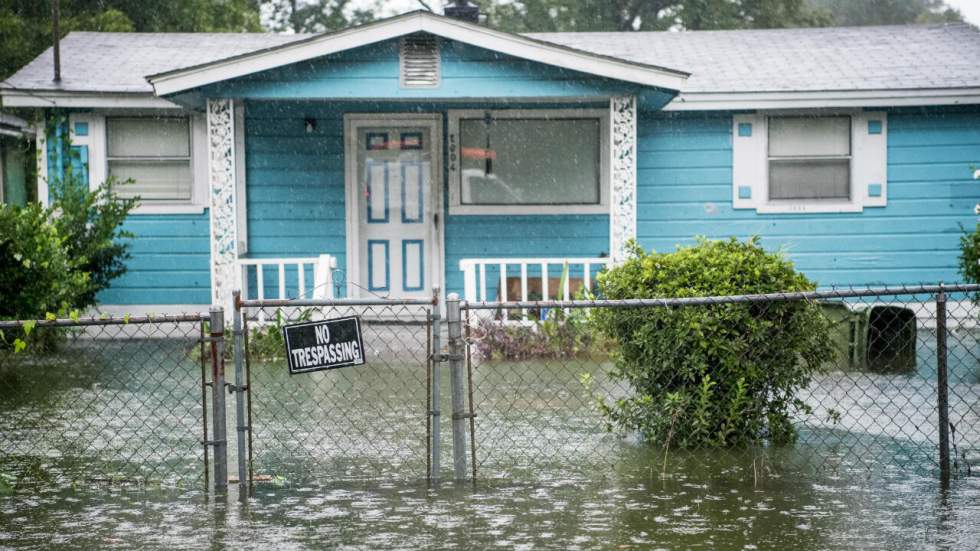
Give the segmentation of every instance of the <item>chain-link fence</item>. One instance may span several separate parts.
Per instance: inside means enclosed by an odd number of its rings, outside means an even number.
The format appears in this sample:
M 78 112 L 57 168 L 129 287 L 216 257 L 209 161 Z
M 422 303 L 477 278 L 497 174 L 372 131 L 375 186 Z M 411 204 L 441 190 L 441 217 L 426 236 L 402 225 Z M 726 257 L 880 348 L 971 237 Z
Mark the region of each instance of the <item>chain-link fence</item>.
M 476 458 L 481 477 L 514 476 L 525 470 L 540 476 L 594 475 L 618 468 L 660 469 L 676 459 L 712 462 L 722 454 L 775 465 L 792 463 L 856 473 L 881 468 L 934 469 L 948 464 L 955 473 L 980 473 L 980 346 L 977 308 L 971 298 L 976 286 L 934 287 L 661 300 L 476 303 L 462 303 L 474 391 Z
M 201 442 L 207 439 L 204 403 L 207 377 L 204 331 L 208 315 L 105 318 L 0 322 L 0 471 L 4 484 L 15 487 L 42 484 L 172 486 L 201 486 L 205 484 L 207 452 Z
M 624 468 L 665 469 L 668 462 L 691 459 L 727 468 L 720 456 L 778 465 L 797 464 L 855 472 L 889 469 L 936 470 L 968 475 L 980 473 L 980 313 L 973 299 L 980 286 L 934 287 L 657 300 L 476 303 L 447 300 L 444 319 L 437 300 L 239 301 L 239 312 L 188 316 L 0 322 L 0 475 L 6 485 L 36 482 L 157 485 L 205 484 L 211 470 L 216 488 L 226 485 L 229 469 L 254 482 L 305 483 L 438 477 L 596 477 Z M 342 368 L 291 374 L 283 330 L 288 326 L 356 317 L 361 335 L 356 361 Z M 217 330 L 227 321 L 233 333 L 207 333 L 210 319 Z
M 430 441 L 427 435 L 432 429 L 430 416 L 432 327 L 436 308 L 433 300 L 376 300 L 296 301 L 243 301 L 243 348 L 245 353 L 247 394 L 246 415 L 251 434 L 247 460 L 253 480 L 287 483 L 321 483 L 325 481 L 405 478 L 422 479 L 427 475 Z M 282 328 L 289 325 L 356 316 L 362 330 L 363 364 L 336 369 L 290 374 Z

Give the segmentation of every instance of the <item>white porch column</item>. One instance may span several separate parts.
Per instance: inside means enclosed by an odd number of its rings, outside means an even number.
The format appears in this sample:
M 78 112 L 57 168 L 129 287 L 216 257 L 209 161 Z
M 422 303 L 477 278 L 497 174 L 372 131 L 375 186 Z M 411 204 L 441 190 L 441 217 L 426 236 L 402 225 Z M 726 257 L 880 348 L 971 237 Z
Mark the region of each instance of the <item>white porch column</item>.
M 223 306 L 228 312 L 233 308 L 232 293 L 237 283 L 237 253 L 238 249 L 236 201 L 235 119 L 232 99 L 208 99 L 207 104 L 207 115 L 210 231 L 211 280 L 212 304 Z
M 637 109 L 635 96 L 618 96 L 610 98 L 611 154 L 610 201 L 610 256 L 614 264 L 620 263 L 626 259 L 626 242 L 636 237 L 637 136 Z

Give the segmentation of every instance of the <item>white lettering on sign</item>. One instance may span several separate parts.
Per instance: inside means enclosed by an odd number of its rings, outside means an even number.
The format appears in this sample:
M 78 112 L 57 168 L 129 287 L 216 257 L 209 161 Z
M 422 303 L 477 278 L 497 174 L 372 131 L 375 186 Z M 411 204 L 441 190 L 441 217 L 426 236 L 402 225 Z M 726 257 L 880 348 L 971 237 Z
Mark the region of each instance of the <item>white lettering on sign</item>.
M 328 326 L 322 325 L 314 328 L 316 339 L 318 344 L 328 344 L 330 339 L 330 335 Z
M 360 349 L 357 342 L 346 342 L 326 345 L 319 345 L 297 349 L 291 351 L 295 364 L 302 368 L 327 364 L 331 364 L 345 362 L 350 362 L 359 363 L 362 357 Z

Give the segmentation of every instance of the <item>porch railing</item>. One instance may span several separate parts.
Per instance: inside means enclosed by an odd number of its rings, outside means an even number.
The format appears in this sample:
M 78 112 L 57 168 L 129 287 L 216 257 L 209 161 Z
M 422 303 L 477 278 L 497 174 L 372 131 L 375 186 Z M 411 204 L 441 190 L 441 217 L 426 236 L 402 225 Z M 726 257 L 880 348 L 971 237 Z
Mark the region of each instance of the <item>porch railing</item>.
M 336 267 L 336 258 L 331 255 L 324 254 L 316 257 L 278 258 L 238 258 L 238 286 L 244 298 L 253 298 L 259 300 L 297 298 L 328 299 L 334 298 L 333 281 L 333 271 Z M 272 287 L 272 293 L 267 292 L 266 276 L 270 269 L 273 273 L 271 277 L 275 283 Z M 308 289 L 307 282 L 307 273 L 312 273 L 312 286 Z M 254 293 L 250 287 L 254 282 Z
M 490 288 L 490 299 L 500 301 L 518 300 L 522 301 L 555 299 L 570 300 L 581 288 L 591 290 L 595 273 L 609 264 L 610 258 L 557 258 L 486 258 L 466 259 L 460 260 L 460 269 L 464 275 L 464 296 L 467 301 L 488 301 L 488 287 Z M 506 320 L 508 314 L 505 310 L 500 313 Z

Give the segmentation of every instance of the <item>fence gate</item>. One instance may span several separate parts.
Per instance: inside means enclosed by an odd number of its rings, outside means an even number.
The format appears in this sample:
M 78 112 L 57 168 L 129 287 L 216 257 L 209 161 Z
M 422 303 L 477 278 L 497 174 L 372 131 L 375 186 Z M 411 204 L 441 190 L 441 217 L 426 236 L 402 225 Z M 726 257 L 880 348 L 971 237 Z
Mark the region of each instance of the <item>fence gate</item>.
M 435 410 L 431 403 L 433 334 L 438 338 L 438 306 L 434 299 L 389 300 L 385 299 L 339 299 L 335 300 L 239 300 L 235 320 L 235 374 L 232 388 L 244 390 L 234 407 L 238 434 L 239 474 L 250 482 L 309 483 L 401 478 L 422 479 L 429 473 L 432 423 L 429 412 Z M 358 319 L 363 343 L 363 364 L 309 372 L 290 373 L 282 330 L 290 325 L 352 317 Z

